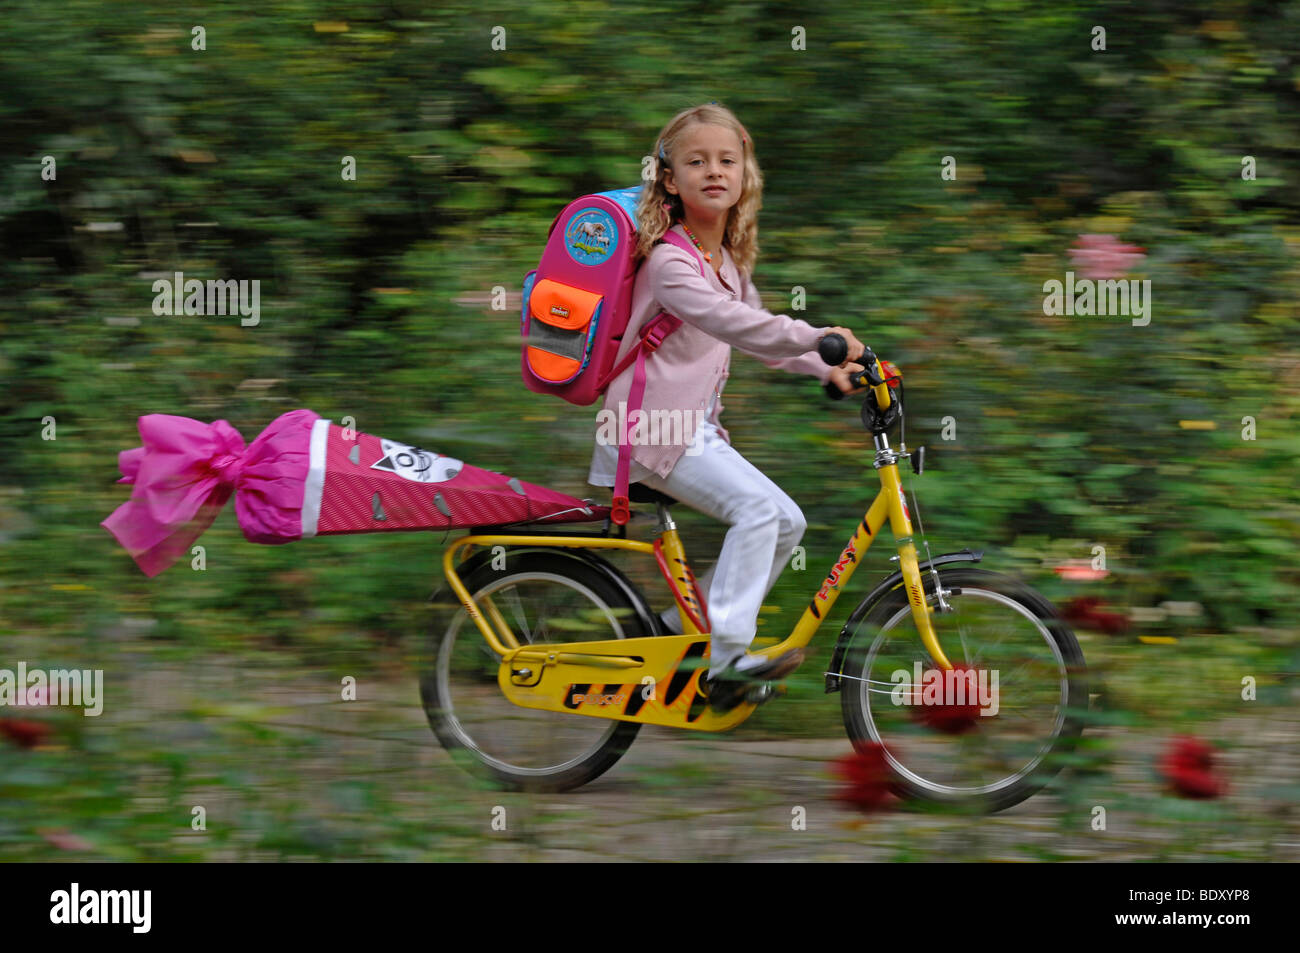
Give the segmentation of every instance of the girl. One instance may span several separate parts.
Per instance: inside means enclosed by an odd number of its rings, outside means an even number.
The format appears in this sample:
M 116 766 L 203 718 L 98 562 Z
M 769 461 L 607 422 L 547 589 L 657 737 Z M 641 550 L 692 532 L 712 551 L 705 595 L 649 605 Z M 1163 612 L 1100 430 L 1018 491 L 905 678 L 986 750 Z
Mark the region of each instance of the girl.
M 714 710 L 728 710 L 740 701 L 748 679 L 767 680 L 789 673 L 803 660 L 800 649 L 771 660 L 747 652 L 756 632 L 759 609 L 807 526 L 796 502 L 731 447 L 718 420 L 732 345 L 774 367 L 812 375 L 849 391 L 849 373 L 863 369 L 855 363 L 829 368 L 815 352 L 820 338 L 833 330 L 849 343 L 848 361 L 860 358 L 864 347 L 847 328 L 814 328 L 804 321 L 766 312 L 750 277 L 757 254 L 757 213 L 761 205 L 762 178 L 749 134 L 728 109 L 712 104 L 681 111 L 663 130 L 656 145 L 658 164 L 655 180 L 643 186 L 637 212 L 640 269 L 634 287 L 631 317 L 618 357 L 630 350 L 643 324 L 664 310 L 683 321 L 647 362 L 643 412 L 678 411 L 683 419 L 703 421 L 676 444 L 669 433 L 655 446 L 633 445 L 630 482 L 640 482 L 729 525 L 718 560 L 699 581 L 713 627 L 707 692 Z M 588 480 L 592 485 L 614 485 L 618 447 L 598 440 Z M 633 372 L 631 366 L 608 386 L 603 407 L 614 412 L 628 398 Z M 671 228 L 690 241 L 708 265 L 702 276 L 697 258 L 661 238 Z M 660 616 L 671 631 L 680 631 L 675 606 Z

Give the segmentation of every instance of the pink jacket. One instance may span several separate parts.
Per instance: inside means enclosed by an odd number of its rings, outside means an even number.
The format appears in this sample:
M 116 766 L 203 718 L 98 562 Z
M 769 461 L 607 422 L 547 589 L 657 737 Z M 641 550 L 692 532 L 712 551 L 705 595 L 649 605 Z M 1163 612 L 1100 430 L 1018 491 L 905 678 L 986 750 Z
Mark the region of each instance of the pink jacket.
M 664 309 L 684 322 L 646 361 L 646 385 L 642 410 L 691 411 L 693 421 L 706 409 L 715 392 L 720 393 L 728 375 L 732 345 L 773 367 L 813 375 L 824 384 L 831 370 L 815 352 L 823 331 L 804 321 L 764 310 L 758 292 L 748 275 L 742 277 L 725 246 L 720 277 L 706 261 L 703 276 L 696 256 L 666 242 L 657 245 L 639 270 L 634 287 L 629 324 L 618 353 L 620 359 L 637 341 L 640 328 Z M 658 445 L 632 444 L 632 460 L 663 477 L 671 471 L 694 437 L 695 427 L 683 427 L 681 442 L 667 442 L 663 434 Z M 609 384 L 602 408 L 618 415 L 620 402 L 627 402 L 635 363 Z M 710 419 L 725 439 L 730 438 L 717 419 L 723 406 L 719 400 Z M 680 223 L 673 230 L 687 238 Z

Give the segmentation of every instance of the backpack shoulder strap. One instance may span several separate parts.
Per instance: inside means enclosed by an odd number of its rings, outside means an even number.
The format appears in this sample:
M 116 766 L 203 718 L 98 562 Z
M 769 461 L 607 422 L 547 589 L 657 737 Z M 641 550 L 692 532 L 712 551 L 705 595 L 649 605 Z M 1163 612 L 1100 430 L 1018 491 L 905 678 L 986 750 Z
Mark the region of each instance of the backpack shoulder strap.
M 698 250 L 689 242 L 671 229 L 660 240 L 674 245 L 694 255 L 700 268 L 702 276 L 704 274 L 705 264 L 703 259 Z
M 649 352 L 655 351 L 665 338 L 680 325 L 681 320 L 663 310 L 640 329 L 638 343 L 614 365 L 599 384 L 598 389 L 602 391 L 615 379 L 622 374 L 644 349 Z M 705 274 L 705 263 L 696 250 L 680 236 L 670 231 L 662 239 L 695 255 L 701 274 Z
M 680 324 L 682 320 L 663 310 L 643 326 L 639 333 L 639 340 L 624 358 L 615 365 L 602 383 L 602 388 L 622 373 L 634 360 L 636 365 L 627 403 L 627 413 L 620 426 L 618 459 L 611 517 L 614 523 L 621 526 L 630 520 L 630 507 L 628 497 L 631 455 L 628 427 L 632 413 L 640 413 L 646 382 L 645 361 Z M 703 275 L 705 266 L 703 258 L 685 239 L 670 230 L 662 239 L 692 253 L 695 257 Z

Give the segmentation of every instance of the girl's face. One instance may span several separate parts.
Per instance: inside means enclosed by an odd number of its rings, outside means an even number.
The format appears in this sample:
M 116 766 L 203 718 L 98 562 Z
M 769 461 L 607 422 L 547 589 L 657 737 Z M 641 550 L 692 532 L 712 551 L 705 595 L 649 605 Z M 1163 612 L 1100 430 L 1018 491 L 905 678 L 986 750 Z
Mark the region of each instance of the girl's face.
M 740 200 L 744 157 L 739 136 L 729 128 L 708 123 L 696 123 L 688 128 L 680 139 L 665 179 L 665 188 L 671 194 L 681 196 L 684 205 L 699 217 L 712 218 L 725 214 Z

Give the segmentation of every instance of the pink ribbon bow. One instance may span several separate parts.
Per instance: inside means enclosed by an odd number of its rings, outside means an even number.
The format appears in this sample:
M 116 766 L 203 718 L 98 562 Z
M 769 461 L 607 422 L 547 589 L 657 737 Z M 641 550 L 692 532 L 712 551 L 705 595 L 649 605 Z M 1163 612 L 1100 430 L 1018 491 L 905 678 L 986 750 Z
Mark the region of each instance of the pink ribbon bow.
M 155 576 L 187 552 L 195 540 L 209 527 L 237 487 L 241 491 L 236 508 L 245 537 L 261 542 L 285 542 L 301 536 L 300 514 L 307 453 L 307 434 L 317 415 L 307 409 L 284 414 L 246 449 L 242 436 L 224 419 L 208 424 L 189 418 L 163 414 L 140 416 L 138 426 L 143 446 L 119 453 L 120 482 L 133 485 L 132 496 L 101 523 L 124 547 L 147 576 Z

